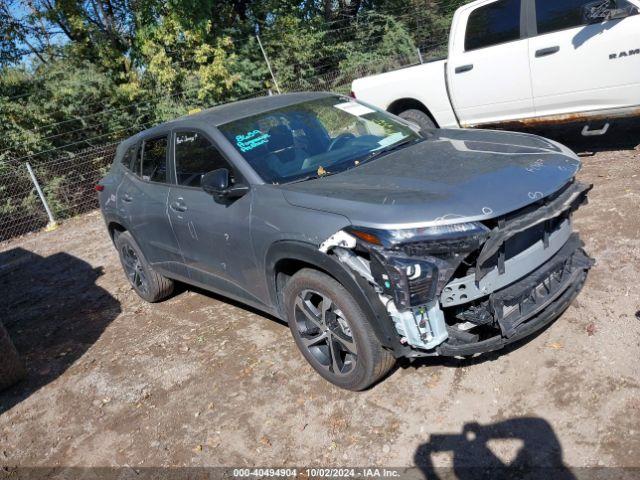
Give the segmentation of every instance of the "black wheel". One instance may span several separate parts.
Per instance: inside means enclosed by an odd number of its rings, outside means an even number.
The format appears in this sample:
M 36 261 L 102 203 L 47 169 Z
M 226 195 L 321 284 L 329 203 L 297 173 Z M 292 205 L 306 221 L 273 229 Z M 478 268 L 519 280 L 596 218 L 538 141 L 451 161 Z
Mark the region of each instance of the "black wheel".
M 0 321 L 0 391 L 5 389 L 23 379 L 26 375 L 26 371 L 22 362 L 3 324 Z
M 122 232 L 115 239 L 115 244 L 119 254 L 123 269 L 130 283 L 138 295 L 145 300 L 152 303 L 166 298 L 173 292 L 174 286 L 174 281 L 156 273 L 146 260 L 137 244 L 129 232 Z
M 409 109 L 401 112 L 398 116 L 406 120 L 416 124 L 422 129 L 428 130 L 437 128 L 436 125 L 429 115 L 419 110 L 415 109 Z
M 286 285 L 283 293 L 288 323 L 296 344 L 306 359 L 319 374 L 333 384 L 345 389 L 357 391 L 366 389 L 387 373 L 395 363 L 393 356 L 381 346 L 364 314 L 354 299 L 342 285 L 324 273 L 305 268 L 293 276 Z

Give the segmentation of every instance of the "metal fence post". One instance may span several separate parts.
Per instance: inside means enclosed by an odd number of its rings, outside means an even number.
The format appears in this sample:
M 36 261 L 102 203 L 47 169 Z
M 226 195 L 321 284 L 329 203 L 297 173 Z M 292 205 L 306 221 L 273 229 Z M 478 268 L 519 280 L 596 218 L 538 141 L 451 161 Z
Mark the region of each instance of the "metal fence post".
M 32 181 L 41 200 L 48 216 L 49 222 L 46 227 L 46 231 L 50 231 L 55 229 L 58 225 L 54 218 L 54 217 L 47 202 L 42 190 L 39 184 L 32 168 L 28 161 L 26 163 L 26 167 L 28 171 Z
M 423 64 L 423 59 L 421 51 L 419 47 L 417 48 L 417 52 L 420 64 Z
M 259 46 L 261 50 L 269 71 L 273 81 L 278 94 L 282 93 L 281 92 L 272 69 L 266 53 L 262 45 L 259 35 L 256 34 L 256 38 L 258 42 Z

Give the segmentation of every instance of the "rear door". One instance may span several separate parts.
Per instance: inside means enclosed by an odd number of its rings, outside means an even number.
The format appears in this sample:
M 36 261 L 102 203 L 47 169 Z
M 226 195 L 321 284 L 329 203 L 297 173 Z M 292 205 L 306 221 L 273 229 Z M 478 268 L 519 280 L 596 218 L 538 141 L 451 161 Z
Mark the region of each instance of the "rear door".
M 533 105 L 528 54 L 528 41 L 521 20 L 524 16 L 521 0 L 488 0 L 471 9 L 463 10 L 457 23 L 452 30 L 454 37 L 451 43 L 450 59 L 447 68 L 447 73 L 453 106 L 463 127 L 533 116 Z
M 201 178 L 204 174 L 220 168 L 227 168 L 235 180 L 240 180 L 239 174 L 204 132 L 187 128 L 174 131 L 174 159 L 176 183 L 169 193 L 169 216 L 191 279 L 195 283 L 240 299 L 258 300 L 246 290 L 246 285 L 251 284 L 247 279 L 255 273 L 256 263 L 252 248 L 250 235 L 251 193 L 232 201 L 217 201 L 201 188 Z
M 136 147 L 130 167 L 118 192 L 118 202 L 121 213 L 126 219 L 131 233 L 143 252 L 147 260 L 160 272 L 169 273 L 173 276 L 184 277 L 185 273 L 182 257 L 168 218 L 167 206 L 171 177 L 168 167 L 169 141 L 170 137 L 168 133 L 146 138 Z
M 640 15 L 637 15 L 638 8 L 626 0 L 617 0 L 617 8 L 625 10 L 627 17 L 596 24 L 588 25 L 583 16 L 583 7 L 587 4 L 592 4 L 594 0 L 535 0 L 537 36 L 530 39 L 529 54 L 532 76 L 533 93 L 537 116 L 545 116 L 602 110 L 640 105 Z

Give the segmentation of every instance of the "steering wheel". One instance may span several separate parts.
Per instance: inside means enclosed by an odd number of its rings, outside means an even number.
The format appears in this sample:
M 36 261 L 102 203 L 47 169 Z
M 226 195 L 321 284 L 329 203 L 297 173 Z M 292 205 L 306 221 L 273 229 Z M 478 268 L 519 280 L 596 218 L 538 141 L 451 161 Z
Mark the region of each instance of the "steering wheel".
M 348 141 L 348 140 L 356 138 L 354 134 L 349 132 L 345 132 L 340 134 L 335 138 L 332 140 L 329 146 L 328 150 L 329 152 L 334 150 L 339 143 Z

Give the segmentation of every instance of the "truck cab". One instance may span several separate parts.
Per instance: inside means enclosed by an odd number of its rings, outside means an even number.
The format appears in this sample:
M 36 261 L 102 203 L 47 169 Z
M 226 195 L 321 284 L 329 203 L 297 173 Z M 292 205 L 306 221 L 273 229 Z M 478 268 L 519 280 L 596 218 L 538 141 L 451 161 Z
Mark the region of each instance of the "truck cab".
M 358 80 L 353 83 L 353 90 L 357 98 L 415 121 L 417 109 L 434 127 L 477 127 L 516 128 L 580 122 L 586 135 L 602 133 L 614 119 L 640 116 L 640 4 L 637 0 L 480 0 L 459 8 L 452 21 L 448 59 Z M 412 109 L 414 115 L 402 115 Z

